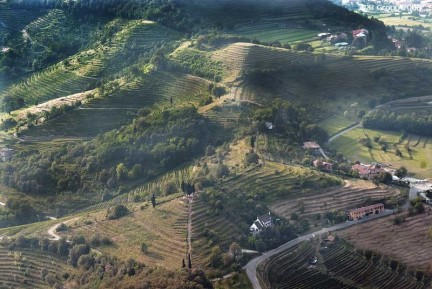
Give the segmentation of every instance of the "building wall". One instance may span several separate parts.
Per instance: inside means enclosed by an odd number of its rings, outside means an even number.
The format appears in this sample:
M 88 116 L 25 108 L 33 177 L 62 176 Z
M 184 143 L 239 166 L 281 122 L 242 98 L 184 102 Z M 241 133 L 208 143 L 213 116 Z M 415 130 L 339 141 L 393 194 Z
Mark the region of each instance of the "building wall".
M 379 214 L 380 213 L 384 212 L 384 206 L 378 206 L 370 209 L 359 211 L 351 211 L 350 214 L 350 219 L 355 220 L 359 220 L 357 219 L 362 218 L 367 215 L 372 215 L 376 213 L 377 210 Z

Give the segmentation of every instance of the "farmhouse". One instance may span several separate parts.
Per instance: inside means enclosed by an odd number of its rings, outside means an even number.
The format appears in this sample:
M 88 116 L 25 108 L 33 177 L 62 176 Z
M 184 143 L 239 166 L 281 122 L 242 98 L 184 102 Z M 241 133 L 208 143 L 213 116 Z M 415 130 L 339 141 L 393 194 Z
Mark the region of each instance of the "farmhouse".
M 358 30 L 353 30 L 352 33 L 353 38 L 364 38 L 368 36 L 369 32 L 367 29 L 356 29 Z
M 357 220 L 370 215 L 378 214 L 384 212 L 384 204 L 380 203 L 377 204 L 351 210 L 349 213 L 349 216 L 351 220 Z
M 270 211 L 269 213 L 258 217 L 257 218 L 252 225 L 251 224 L 250 231 L 254 234 L 261 232 L 264 228 L 270 227 L 273 226 Z
M 7 148 L 4 148 L 0 149 L 0 160 L 4 162 L 10 160 L 11 156 L 12 158 L 13 150 L 8 148 Z
M 333 167 L 333 164 L 331 163 L 319 160 L 314 160 L 313 163 L 314 167 L 319 169 L 322 170 L 326 171 L 331 172 Z
M 365 178 L 371 180 L 378 176 L 380 174 L 378 173 L 384 172 L 384 169 L 378 164 L 374 164 L 376 163 L 368 165 L 364 164 L 355 164 L 352 168 L 353 171 L 358 171 L 359 173 L 359 177 L 361 178 Z
M 319 144 L 315 142 L 304 142 L 303 146 L 302 148 L 310 152 L 314 155 L 320 155 L 320 148 L 321 148 Z

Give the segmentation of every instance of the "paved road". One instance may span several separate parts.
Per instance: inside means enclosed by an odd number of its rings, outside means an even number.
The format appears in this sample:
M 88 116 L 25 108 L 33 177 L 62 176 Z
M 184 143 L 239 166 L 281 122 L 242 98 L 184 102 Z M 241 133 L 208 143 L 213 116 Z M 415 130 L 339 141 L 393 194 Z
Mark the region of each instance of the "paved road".
M 349 127 L 343 130 L 331 137 L 328 141 L 329 144 L 333 141 L 340 136 L 344 134 L 361 126 L 361 123 L 357 123 L 356 125 L 352 126 Z
M 330 159 L 326 154 L 322 148 L 319 148 L 319 150 L 322 156 L 327 159 Z
M 378 215 L 374 215 L 364 219 L 355 221 L 351 221 L 343 223 L 327 228 L 299 237 L 284 244 L 277 248 L 265 253 L 258 257 L 253 259 L 243 267 L 246 271 L 248 277 L 252 284 L 254 289 L 262 289 L 257 277 L 256 270 L 257 266 L 271 257 L 280 253 L 302 242 L 310 239 L 315 236 L 329 232 L 338 230 L 342 229 L 358 224 L 393 214 L 393 210 L 387 210 L 383 213 Z

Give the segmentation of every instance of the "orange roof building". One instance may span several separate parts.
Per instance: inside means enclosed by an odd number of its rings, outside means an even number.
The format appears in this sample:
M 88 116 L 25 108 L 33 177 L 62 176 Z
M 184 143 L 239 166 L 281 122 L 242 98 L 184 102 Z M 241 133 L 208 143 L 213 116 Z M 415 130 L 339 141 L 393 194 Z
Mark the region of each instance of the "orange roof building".
M 370 215 L 379 214 L 385 211 L 384 204 L 380 203 L 356 209 L 350 211 L 349 214 L 351 220 L 357 220 L 366 217 Z

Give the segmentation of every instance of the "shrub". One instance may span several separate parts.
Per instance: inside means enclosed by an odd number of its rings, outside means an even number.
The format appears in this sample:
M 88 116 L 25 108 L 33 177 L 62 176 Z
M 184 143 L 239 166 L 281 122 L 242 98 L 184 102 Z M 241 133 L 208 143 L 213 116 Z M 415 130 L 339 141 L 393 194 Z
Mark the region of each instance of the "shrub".
M 403 223 L 404 221 L 405 223 L 405 218 L 402 216 L 396 216 L 393 220 L 393 224 L 395 225 L 399 225 Z
M 144 253 L 144 254 L 148 252 L 148 248 L 147 244 L 143 242 L 142 244 L 141 242 L 141 252 Z
M 108 208 L 107 213 L 107 219 L 112 220 L 117 219 L 123 216 L 127 215 L 128 211 L 129 212 L 127 208 L 123 205 L 116 205 L 116 206 Z

